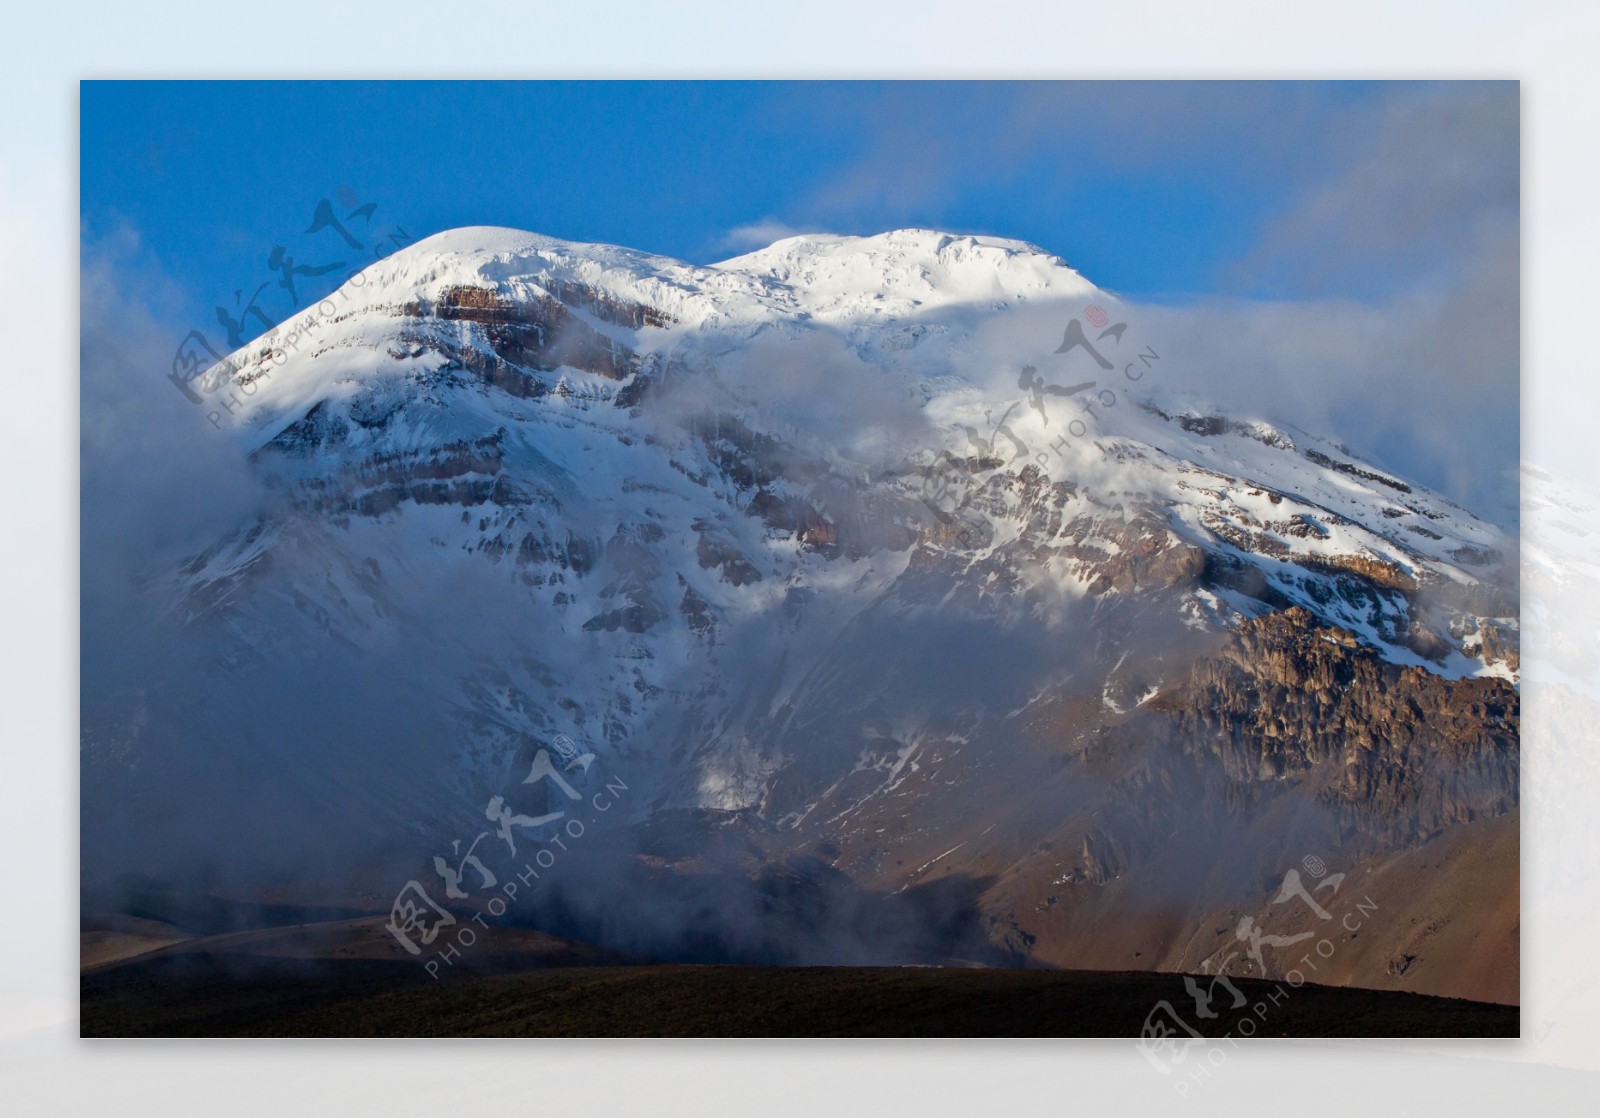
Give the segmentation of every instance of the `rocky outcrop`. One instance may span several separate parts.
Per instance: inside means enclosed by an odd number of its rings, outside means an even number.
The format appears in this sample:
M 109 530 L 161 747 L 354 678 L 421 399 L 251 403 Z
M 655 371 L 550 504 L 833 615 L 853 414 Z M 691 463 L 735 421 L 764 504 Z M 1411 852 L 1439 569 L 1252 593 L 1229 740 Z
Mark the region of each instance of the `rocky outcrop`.
M 1172 743 L 1185 753 L 1219 769 L 1227 781 L 1241 785 L 1294 779 L 1336 815 L 1342 827 L 1380 849 L 1417 845 L 1447 826 L 1511 812 L 1518 804 L 1519 692 L 1501 678 L 1450 680 L 1419 668 L 1398 666 L 1382 659 L 1348 632 L 1319 624 L 1307 610 L 1296 607 L 1246 622 L 1230 633 L 1221 652 L 1196 662 L 1178 687 L 1162 692 L 1135 725 L 1137 732 Z
M 340 472 L 297 479 L 295 501 L 306 511 L 335 516 L 380 516 L 407 502 L 423 505 L 453 504 L 471 508 L 489 503 L 507 507 L 527 505 L 531 499 L 505 476 L 502 463 L 504 430 L 479 439 L 454 441 L 426 451 L 384 452 L 357 459 Z M 328 414 L 319 405 L 262 448 L 255 457 L 276 484 L 274 455 L 297 459 L 344 439 L 344 421 Z
M 429 319 L 480 324 L 493 356 L 471 347 L 451 347 L 442 340 L 416 331 L 410 337 L 420 342 L 449 350 L 450 355 L 497 387 L 519 396 L 540 395 L 543 385 L 528 378 L 526 370 L 546 371 L 568 366 L 620 381 L 632 375 L 638 360 L 628 348 L 592 327 L 556 297 L 526 297 L 513 300 L 490 288 L 457 286 L 445 289 L 435 301 L 419 300 L 402 305 L 399 313 L 424 323 Z
M 1364 469 L 1353 464 L 1335 459 L 1312 449 L 1302 451 L 1306 457 L 1317 464 L 1363 480 L 1375 482 L 1402 493 L 1412 493 L 1412 487 L 1404 482 L 1371 470 Z

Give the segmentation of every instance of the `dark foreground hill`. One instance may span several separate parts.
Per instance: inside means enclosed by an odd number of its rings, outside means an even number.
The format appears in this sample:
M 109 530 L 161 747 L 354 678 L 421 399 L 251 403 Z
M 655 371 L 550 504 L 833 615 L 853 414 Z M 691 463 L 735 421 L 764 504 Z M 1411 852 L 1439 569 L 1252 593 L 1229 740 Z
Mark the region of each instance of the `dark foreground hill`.
M 1225 996 L 1213 1022 L 1196 1017 L 1181 976 L 1151 973 L 962 968 L 811 968 L 683 965 L 536 966 L 522 970 L 459 972 L 437 982 L 412 963 L 376 959 L 304 960 L 179 951 L 86 973 L 82 982 L 80 1033 L 85 1037 L 154 1036 L 363 1036 L 673 1037 L 974 1036 L 1136 1037 L 1153 1010 L 1164 1001 L 1207 1037 L 1371 1037 L 1384 1036 L 1515 1037 L 1519 1031 L 1519 1008 L 1403 993 L 1236 980 L 1248 1003 L 1232 1012 Z

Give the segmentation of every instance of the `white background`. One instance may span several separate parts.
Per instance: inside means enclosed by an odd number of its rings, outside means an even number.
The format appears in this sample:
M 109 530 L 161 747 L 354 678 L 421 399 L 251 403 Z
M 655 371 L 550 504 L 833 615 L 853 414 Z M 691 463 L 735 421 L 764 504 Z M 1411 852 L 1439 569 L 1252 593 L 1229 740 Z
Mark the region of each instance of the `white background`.
M 1535 861 L 1574 857 L 1568 819 L 1524 828 L 1524 1041 L 1467 1043 L 1259 1043 L 1236 1050 L 1185 1098 L 1122 1042 L 108 1042 L 76 1039 L 78 414 L 77 343 L 77 79 L 96 77 L 1246 77 L 1521 78 L 1524 104 L 1524 458 L 1567 467 L 1586 458 L 1596 394 L 1587 340 L 1594 320 L 1600 3 L 1308 3 L 956 3 L 671 4 L 347 3 L 258 3 L 11 5 L 6 13 L 0 227 L 6 385 L 0 427 L 6 534 L 0 560 L 6 638 L 0 650 L 0 855 L 8 872 L 0 931 L 0 1111 L 15 1114 L 910 1114 L 1591 1114 L 1600 1103 L 1600 1030 L 1574 993 L 1600 976 L 1589 954 L 1600 906 L 1592 896 L 1542 897 Z M 1540 765 L 1542 714 L 1532 696 L 1525 714 L 1525 775 L 1531 813 L 1543 782 L 1561 781 L 1560 758 Z M 1583 809 L 1600 806 L 1591 783 L 1578 790 Z

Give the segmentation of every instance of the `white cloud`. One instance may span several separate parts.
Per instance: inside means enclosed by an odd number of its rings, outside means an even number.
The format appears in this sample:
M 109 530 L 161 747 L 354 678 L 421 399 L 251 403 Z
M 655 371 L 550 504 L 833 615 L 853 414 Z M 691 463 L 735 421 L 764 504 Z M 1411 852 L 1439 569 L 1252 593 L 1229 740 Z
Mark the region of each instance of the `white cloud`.
M 796 228 L 778 219 L 768 216 L 758 221 L 733 228 L 722 238 L 721 247 L 726 250 L 746 252 L 766 247 L 779 240 L 795 236 L 808 231 Z

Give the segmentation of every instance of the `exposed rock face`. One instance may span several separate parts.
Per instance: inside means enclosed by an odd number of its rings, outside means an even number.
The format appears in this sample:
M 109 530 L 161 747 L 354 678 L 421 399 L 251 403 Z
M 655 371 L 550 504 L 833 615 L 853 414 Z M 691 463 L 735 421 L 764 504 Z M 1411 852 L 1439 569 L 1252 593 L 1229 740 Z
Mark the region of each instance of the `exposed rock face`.
M 1447 680 L 1421 669 L 1384 662 L 1347 632 L 1319 625 L 1309 611 L 1296 607 L 1241 624 L 1219 655 L 1198 662 L 1180 686 L 1151 703 L 1151 711 L 1171 718 L 1173 740 L 1193 752 L 1216 759 L 1229 779 L 1243 783 L 1301 777 L 1312 782 L 1318 801 L 1336 810 L 1341 825 L 1384 850 L 1415 845 L 1450 825 L 1506 814 L 1516 808 L 1518 787 L 1519 693 L 1501 679 Z
M 368 517 L 381 515 L 408 501 L 420 504 L 448 504 L 471 508 L 492 504 L 504 507 L 529 504 L 529 499 L 503 474 L 501 461 L 504 430 L 478 439 L 454 441 L 425 451 L 395 451 L 360 459 L 349 469 L 336 475 L 303 479 L 298 485 L 296 499 L 307 508 L 333 515 L 357 514 Z M 349 431 L 341 418 L 330 416 L 319 407 L 268 443 L 264 453 L 302 454 L 307 449 L 342 445 Z
M 744 556 L 730 540 L 717 538 L 708 534 L 709 525 L 696 524 L 700 535 L 696 553 L 700 567 L 708 569 L 717 568 L 731 585 L 738 586 L 762 580 L 761 574 Z
M 407 303 L 399 309 L 401 314 L 422 324 L 432 320 L 481 324 L 489 352 L 469 347 L 449 347 L 448 355 L 512 395 L 537 395 L 543 384 L 528 377 L 524 369 L 553 370 L 566 366 L 621 381 L 635 369 L 638 361 L 631 352 L 575 315 L 558 295 L 511 300 L 488 288 L 459 285 L 445 289 L 435 301 Z M 613 301 L 600 305 L 593 294 L 568 288 L 568 294 L 578 296 L 579 305 L 591 310 L 603 306 L 609 320 L 644 323 L 652 317 L 646 309 Z M 426 345 L 430 335 L 415 328 L 405 337 Z M 430 336 L 437 345 L 438 333 Z
M 1365 480 L 1376 482 L 1400 493 L 1407 494 L 1412 493 L 1412 487 L 1405 483 L 1372 470 L 1364 469 L 1348 462 L 1340 461 L 1312 449 L 1307 449 L 1303 453 L 1312 461 L 1347 475 Z
M 828 790 L 797 827 L 800 834 L 828 835 L 839 853 L 833 864 L 863 878 L 926 884 L 960 876 L 992 882 L 979 901 L 996 947 L 1036 962 L 1075 967 L 1141 967 L 1282 977 L 1297 955 L 1252 958 L 1234 934 L 1242 916 L 1259 917 L 1270 934 L 1296 938 L 1310 927 L 1339 941 L 1339 982 L 1515 1002 L 1517 989 L 1516 854 L 1520 694 L 1500 679 L 1447 680 L 1423 669 L 1389 664 L 1356 639 L 1296 606 L 1245 622 L 1210 650 L 1193 650 L 1158 684 L 1160 665 L 1116 666 L 1096 703 L 1071 683 L 1038 704 L 1025 733 L 1034 746 L 1019 758 L 997 730 L 982 738 L 977 758 L 951 745 L 933 753 L 922 773 L 898 771 L 894 796 L 919 822 L 944 821 L 937 845 L 894 825 L 894 814 L 857 807 L 862 819 L 839 828 L 836 814 L 871 790 L 859 782 Z M 1282 881 L 1306 855 L 1343 877 L 1319 895 L 1332 912 L 1363 903 L 1367 940 L 1278 903 Z M 1031 825 L 1011 833 L 951 822 L 967 814 L 992 822 L 982 807 L 1000 799 Z M 1473 849 L 1497 852 L 1474 873 L 1465 868 Z M 898 743 L 877 752 L 892 759 Z M 969 795 L 949 795 L 952 781 Z

